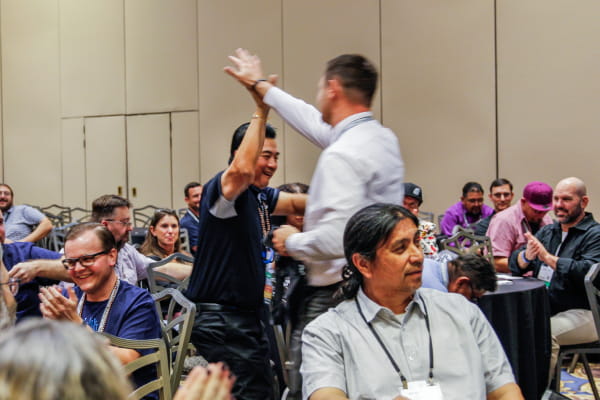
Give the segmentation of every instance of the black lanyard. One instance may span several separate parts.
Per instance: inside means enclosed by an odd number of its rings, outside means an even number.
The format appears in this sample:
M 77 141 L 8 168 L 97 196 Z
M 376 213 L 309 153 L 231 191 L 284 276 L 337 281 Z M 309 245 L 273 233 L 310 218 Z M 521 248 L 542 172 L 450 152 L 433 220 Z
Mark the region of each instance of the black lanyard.
M 371 323 L 372 322 L 367 321 L 364 315 L 361 307 L 356 297 L 355 300 L 359 313 L 364 321 L 368 326 L 374 336 L 392 364 L 395 370 L 399 375 L 402 383 L 403 389 L 408 389 L 408 385 L 407 380 L 403 374 L 387 348 L 380 337 L 375 330 Z M 430 330 L 428 315 L 426 306 L 423 300 L 423 307 L 425 310 L 424 316 L 427 330 L 428 334 L 429 344 L 429 369 L 428 384 L 433 386 L 433 348 Z

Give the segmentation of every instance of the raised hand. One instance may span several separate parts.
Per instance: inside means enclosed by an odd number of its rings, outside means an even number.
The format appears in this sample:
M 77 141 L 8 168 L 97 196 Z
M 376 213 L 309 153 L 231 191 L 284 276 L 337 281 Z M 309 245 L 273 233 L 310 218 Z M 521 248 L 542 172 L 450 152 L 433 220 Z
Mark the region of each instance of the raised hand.
M 78 300 L 73 288 L 68 288 L 67 291 L 69 297 L 67 298 L 62 294 L 57 286 L 53 286 L 51 287 L 44 287 L 40 288 L 39 298 L 41 302 L 40 306 L 40 310 L 45 318 L 57 320 L 65 320 L 77 323 L 82 323 L 82 319 L 77 313 L 77 304 Z

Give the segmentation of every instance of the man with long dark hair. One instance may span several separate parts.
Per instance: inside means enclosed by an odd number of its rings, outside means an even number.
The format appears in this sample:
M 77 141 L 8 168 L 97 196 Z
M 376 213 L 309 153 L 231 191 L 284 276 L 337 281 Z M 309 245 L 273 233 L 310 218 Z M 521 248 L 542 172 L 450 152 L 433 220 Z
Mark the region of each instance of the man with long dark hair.
M 344 233 L 344 250 L 348 264 L 344 270 L 343 296 L 347 300 L 316 319 L 306 327 L 303 336 L 303 397 L 311 400 L 361 398 L 386 399 L 419 398 L 436 399 L 522 399 L 519 387 L 515 383 L 510 366 L 499 341 L 482 312 L 462 295 L 421 288 L 423 256 L 419 243 L 418 219 L 402 206 L 378 203 L 362 209 L 349 220 Z

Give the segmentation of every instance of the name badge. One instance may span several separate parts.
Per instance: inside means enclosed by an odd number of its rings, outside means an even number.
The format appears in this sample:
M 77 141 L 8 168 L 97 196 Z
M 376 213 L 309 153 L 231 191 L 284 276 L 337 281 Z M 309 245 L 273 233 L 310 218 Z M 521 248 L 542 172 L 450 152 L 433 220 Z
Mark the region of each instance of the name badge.
M 545 264 L 542 264 L 538 274 L 538 279 L 539 279 L 545 282 L 549 283 L 553 275 L 554 271 L 552 268 Z
M 430 385 L 426 381 L 418 381 L 408 382 L 408 389 L 400 388 L 401 395 L 411 400 L 443 400 L 441 389 L 438 382 L 436 382 Z

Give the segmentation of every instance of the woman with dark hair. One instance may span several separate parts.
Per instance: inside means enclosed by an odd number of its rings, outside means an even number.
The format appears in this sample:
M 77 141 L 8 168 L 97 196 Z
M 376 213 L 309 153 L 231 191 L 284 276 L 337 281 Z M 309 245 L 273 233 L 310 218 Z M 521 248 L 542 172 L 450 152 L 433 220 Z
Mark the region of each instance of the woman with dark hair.
M 151 220 L 145 240 L 140 247 L 139 252 L 152 259 L 160 260 L 167 257 L 172 254 L 177 252 L 189 255 L 187 252 L 183 252 L 180 248 L 180 225 L 178 216 L 174 210 L 164 209 L 157 209 Z

